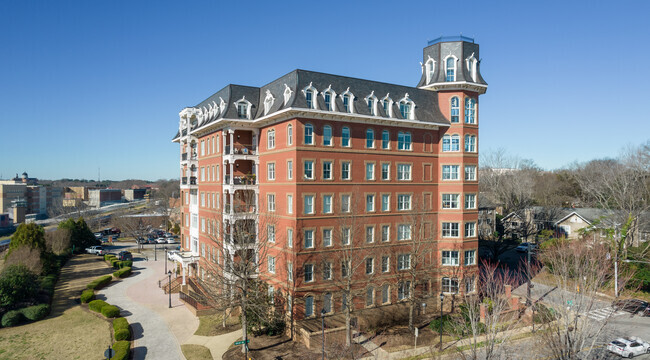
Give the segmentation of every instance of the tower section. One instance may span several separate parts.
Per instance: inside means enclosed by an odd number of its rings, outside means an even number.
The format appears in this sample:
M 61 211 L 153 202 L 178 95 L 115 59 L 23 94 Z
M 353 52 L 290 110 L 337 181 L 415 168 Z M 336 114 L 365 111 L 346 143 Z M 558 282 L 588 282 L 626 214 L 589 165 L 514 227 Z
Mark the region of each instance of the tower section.
M 423 51 L 422 75 L 418 88 L 437 92 L 439 108 L 445 118 L 450 122 L 450 126 L 441 130 L 438 146 L 438 179 L 437 225 L 440 288 L 446 293 L 467 293 L 475 290 L 478 255 L 478 171 L 479 97 L 487 91 L 487 84 L 480 73 L 479 45 L 472 38 L 458 36 L 440 38 L 430 41 Z

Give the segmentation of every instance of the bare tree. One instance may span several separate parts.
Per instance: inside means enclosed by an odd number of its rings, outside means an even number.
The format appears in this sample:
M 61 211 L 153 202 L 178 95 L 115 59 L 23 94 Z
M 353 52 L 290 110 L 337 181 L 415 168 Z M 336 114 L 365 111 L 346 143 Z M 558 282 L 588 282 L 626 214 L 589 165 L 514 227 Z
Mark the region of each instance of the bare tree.
M 127 210 L 125 210 L 113 215 L 113 224 L 121 229 L 123 236 L 130 236 L 137 240 L 139 249 L 142 249 L 142 245 L 141 241 L 147 238 L 148 233 L 154 228 L 158 228 L 158 227 L 164 219 L 161 217 L 154 214 L 147 214 L 143 213 L 135 214 Z
M 60 228 L 53 231 L 45 232 L 45 239 L 47 250 L 55 254 L 61 254 L 66 251 L 70 249 L 71 245 L 71 231 L 68 229 Z

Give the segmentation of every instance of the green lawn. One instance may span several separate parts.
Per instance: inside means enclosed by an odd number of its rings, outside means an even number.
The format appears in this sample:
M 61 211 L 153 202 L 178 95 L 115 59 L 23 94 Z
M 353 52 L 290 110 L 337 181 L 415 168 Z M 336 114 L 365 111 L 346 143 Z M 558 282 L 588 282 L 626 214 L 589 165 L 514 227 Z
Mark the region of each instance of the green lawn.
M 199 317 L 200 322 L 199 326 L 194 335 L 205 336 L 215 336 L 231 332 L 240 329 L 242 329 L 237 316 L 230 316 L 227 320 L 225 329 L 222 325 L 222 318 L 221 314 L 215 314 L 213 315 L 207 315 Z
M 201 345 L 185 344 L 180 346 L 184 356 L 188 360 L 198 360 L 213 359 L 212 354 L 208 348 Z

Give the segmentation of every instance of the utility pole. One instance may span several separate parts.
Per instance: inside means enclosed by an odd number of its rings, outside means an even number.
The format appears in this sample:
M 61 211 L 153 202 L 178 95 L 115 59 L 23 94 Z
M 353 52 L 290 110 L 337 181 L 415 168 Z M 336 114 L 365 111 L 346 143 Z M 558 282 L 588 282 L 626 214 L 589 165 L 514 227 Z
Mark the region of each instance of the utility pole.
M 618 228 L 619 224 L 615 224 L 615 229 L 614 242 L 615 240 L 614 249 L 614 261 L 615 289 L 615 296 L 617 299 L 618 295 L 618 242 L 619 244 L 618 235 Z
M 527 260 L 526 264 L 527 280 L 527 294 L 526 305 L 530 307 L 532 303 L 531 298 L 531 290 L 532 286 L 531 281 L 531 272 L 530 268 L 531 256 L 531 245 L 532 244 L 528 243 L 527 248 Z

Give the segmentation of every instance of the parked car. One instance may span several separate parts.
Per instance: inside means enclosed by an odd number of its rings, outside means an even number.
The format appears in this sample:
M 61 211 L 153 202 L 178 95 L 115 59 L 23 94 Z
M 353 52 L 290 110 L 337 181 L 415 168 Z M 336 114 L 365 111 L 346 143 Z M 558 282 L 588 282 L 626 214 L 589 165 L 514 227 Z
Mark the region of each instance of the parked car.
M 639 299 L 626 299 L 624 300 L 617 300 L 612 303 L 612 307 L 617 310 L 621 310 L 629 312 L 633 314 L 639 313 L 643 316 L 650 316 L 650 303 Z
M 167 242 L 168 241 L 164 238 L 161 237 L 156 239 L 156 243 L 161 244 L 166 244 Z
M 103 233 L 101 232 L 98 232 L 94 233 L 95 238 L 99 240 L 101 240 L 103 236 Z
M 530 251 L 533 252 L 537 250 L 538 248 L 539 247 L 535 244 L 526 242 L 525 243 L 521 243 L 516 249 L 517 252 L 527 252 L 530 247 Z
M 128 251 L 122 251 L 118 254 L 118 258 L 120 261 L 124 261 L 133 260 L 132 254 Z
M 103 248 L 102 246 L 92 246 L 90 247 L 85 249 L 86 253 L 91 254 L 99 255 L 103 255 L 107 253 L 106 252 Z
M 157 243 L 155 238 L 148 238 L 147 243 L 149 244 L 153 244 Z
M 172 244 L 176 243 L 176 239 L 169 237 L 171 238 L 166 238 L 167 245 L 168 244 Z
M 631 358 L 634 356 L 643 354 L 650 353 L 650 344 L 636 337 L 630 337 L 628 338 L 618 338 L 607 345 L 607 350 L 611 352 L 619 355 L 623 357 Z

